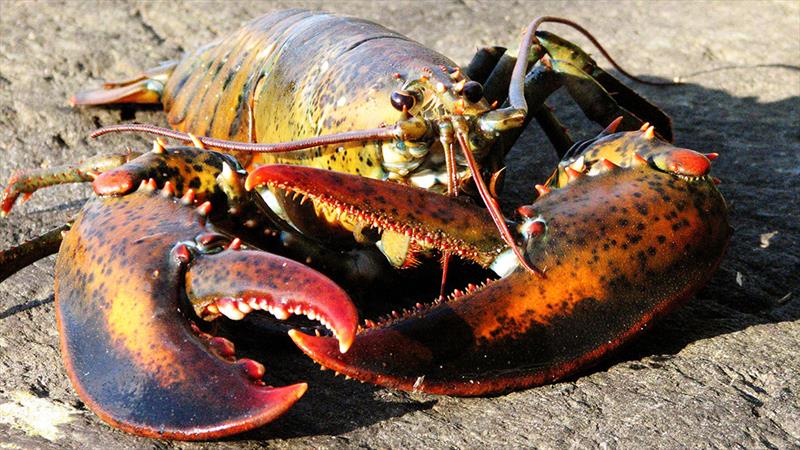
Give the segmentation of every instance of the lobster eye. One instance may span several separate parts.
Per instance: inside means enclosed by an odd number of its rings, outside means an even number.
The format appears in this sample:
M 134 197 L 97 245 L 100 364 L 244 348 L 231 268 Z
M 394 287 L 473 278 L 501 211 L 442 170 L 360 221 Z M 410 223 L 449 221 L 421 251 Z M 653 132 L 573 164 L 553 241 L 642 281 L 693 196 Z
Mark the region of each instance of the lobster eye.
M 474 81 L 470 81 L 465 83 L 462 91 L 465 96 L 467 100 L 473 103 L 480 101 L 483 96 L 483 89 L 482 85 L 478 82 Z
M 390 98 L 392 106 L 399 111 L 408 110 L 412 109 L 416 102 L 416 98 L 411 92 L 403 90 L 393 91 Z

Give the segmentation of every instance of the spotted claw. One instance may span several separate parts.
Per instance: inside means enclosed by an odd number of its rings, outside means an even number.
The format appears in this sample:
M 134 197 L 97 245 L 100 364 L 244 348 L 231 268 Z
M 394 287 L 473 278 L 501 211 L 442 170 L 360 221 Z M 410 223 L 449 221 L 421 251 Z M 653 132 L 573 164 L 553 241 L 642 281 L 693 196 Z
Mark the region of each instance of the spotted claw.
M 158 192 L 145 183 L 140 190 L 122 197 L 94 199 L 87 204 L 64 239 L 56 266 L 56 301 L 62 353 L 69 377 L 82 400 L 105 421 L 125 431 L 154 438 L 195 440 L 218 438 L 258 427 L 285 413 L 307 390 L 305 382 L 283 387 L 270 387 L 263 380 L 264 366 L 253 360 L 237 357 L 231 341 L 204 333 L 193 321 L 196 311 L 205 316 L 223 314 L 235 319 L 253 310 L 264 310 L 283 320 L 290 313 L 306 315 L 329 326 L 341 352 L 351 346 L 357 324 L 357 313 L 346 294 L 324 276 L 295 262 L 260 251 L 246 249 L 239 243 L 212 231 L 203 212 L 187 206 L 179 199 Z
M 553 381 L 587 367 L 645 329 L 651 321 L 669 311 L 704 285 L 717 267 L 730 236 L 725 202 L 707 173 L 705 156 L 635 132 L 604 136 L 562 167 L 570 168 L 531 205 L 519 209 L 520 221 L 510 225 L 528 260 L 545 271 L 545 277 L 537 277 L 522 269 L 498 236 L 485 210 L 430 193 L 390 183 L 304 168 L 279 166 L 263 167 L 250 175 L 250 186 L 264 184 L 292 191 L 336 209 L 354 219 L 380 228 L 400 230 L 414 240 L 463 256 L 495 270 L 499 278 L 455 291 L 449 298 L 364 325 L 347 354 L 339 353 L 335 340 L 294 331 L 290 336 L 302 350 L 321 365 L 357 379 L 399 389 L 451 395 L 480 395 L 522 388 Z

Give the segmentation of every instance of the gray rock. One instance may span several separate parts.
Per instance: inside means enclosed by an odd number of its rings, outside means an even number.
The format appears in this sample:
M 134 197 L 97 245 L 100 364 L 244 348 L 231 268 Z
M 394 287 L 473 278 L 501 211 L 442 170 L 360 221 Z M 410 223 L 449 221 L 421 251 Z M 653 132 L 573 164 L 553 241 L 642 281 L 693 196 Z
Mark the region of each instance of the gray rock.
M 294 354 L 270 356 L 267 370 L 279 370 L 280 382 L 310 379 L 311 391 L 289 414 L 268 426 L 229 441 L 206 444 L 159 442 L 131 436 L 106 426 L 81 403 L 68 383 L 60 358 L 52 304 L 53 257 L 36 263 L 0 285 L 0 441 L 3 448 L 139 448 L 374 447 L 497 448 L 520 447 L 751 447 L 788 448 L 800 446 L 800 319 L 800 205 L 797 187 L 800 171 L 800 3 L 794 2 L 498 2 L 467 0 L 458 2 L 282 2 L 212 3 L 142 2 L 2 3 L 0 20 L 0 176 L 5 180 L 16 169 L 53 166 L 103 152 L 147 146 L 146 138 L 123 135 L 88 141 L 87 134 L 97 126 L 131 120 L 164 124 L 164 116 L 156 110 L 69 108 L 66 99 L 78 89 L 130 74 L 198 46 L 262 13 L 290 6 L 327 9 L 373 19 L 465 63 L 477 47 L 494 43 L 514 48 L 523 26 L 537 15 L 565 16 L 587 26 L 630 72 L 658 79 L 683 78 L 685 85 L 667 88 L 632 85 L 674 117 L 678 145 L 722 154 L 713 167 L 730 206 L 735 231 L 727 257 L 706 289 L 602 366 L 563 382 L 497 397 L 468 399 L 408 394 L 345 381 Z M 22 241 L 66 221 L 91 193 L 86 186 L 66 186 L 43 190 L 0 225 L 0 249 Z M 550 149 L 538 129 L 532 129 L 511 155 L 507 204 L 531 198 L 532 185 L 547 173 L 532 157 Z M 576 136 L 591 136 L 598 131 L 562 96 L 557 96 L 558 114 Z M 596 53 L 586 41 L 567 28 L 547 26 Z

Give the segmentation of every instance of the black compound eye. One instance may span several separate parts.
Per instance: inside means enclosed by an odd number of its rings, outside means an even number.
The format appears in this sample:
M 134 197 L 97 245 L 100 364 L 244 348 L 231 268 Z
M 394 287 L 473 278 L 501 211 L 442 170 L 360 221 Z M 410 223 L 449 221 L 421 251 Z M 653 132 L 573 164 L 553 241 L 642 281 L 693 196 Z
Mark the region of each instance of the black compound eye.
M 467 100 L 473 103 L 477 102 L 481 100 L 483 96 L 483 89 L 482 85 L 478 82 L 474 81 L 469 81 L 464 84 L 463 91 L 462 91 Z
M 412 109 L 416 102 L 416 98 L 411 92 L 403 90 L 399 90 L 392 93 L 390 98 L 392 106 L 399 111 L 408 110 Z

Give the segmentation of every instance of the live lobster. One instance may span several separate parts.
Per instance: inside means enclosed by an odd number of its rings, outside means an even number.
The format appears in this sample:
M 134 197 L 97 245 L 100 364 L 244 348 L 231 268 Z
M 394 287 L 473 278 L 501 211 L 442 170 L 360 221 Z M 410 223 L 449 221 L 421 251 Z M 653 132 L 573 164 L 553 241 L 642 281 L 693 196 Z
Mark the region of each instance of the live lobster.
M 84 400 L 106 421 L 129 431 L 150 436 L 189 439 L 220 437 L 264 424 L 291 405 L 305 391 L 303 386 L 283 388 L 261 402 L 239 400 L 266 397 L 258 386 L 263 370 L 253 360 L 234 361 L 231 343 L 208 335 L 181 317 L 236 319 L 254 310 L 268 310 L 281 320 L 296 312 L 326 322 L 335 337 L 289 332 L 299 347 L 318 362 L 355 378 L 397 388 L 455 395 L 483 395 L 550 382 L 592 363 L 702 286 L 718 264 L 729 237 L 725 205 L 709 174 L 709 156 L 671 146 L 659 137 L 671 137 L 668 117 L 601 70 L 578 48 L 531 25 L 520 48 L 520 61 L 503 62 L 497 50 L 485 50 L 464 70 L 434 52 L 371 23 L 293 10 L 259 18 L 239 32 L 173 65 L 75 97 L 77 104 L 163 100 L 172 126 L 199 136 L 175 135 L 232 151 L 236 158 L 190 148 L 166 148 L 157 141 L 152 152 L 118 159 L 102 158 L 58 173 L 60 178 L 33 172 L 16 178 L 5 191 L 4 212 L 9 211 L 18 195 L 55 182 L 92 180 L 99 197 L 84 208 L 67 234 L 59 254 L 56 291 L 63 352 L 71 379 Z M 370 245 L 376 241 L 393 265 L 405 266 L 421 252 L 457 256 L 494 269 L 502 278 L 472 285 L 452 296 L 355 330 L 355 311 L 344 294 L 318 273 L 292 265 L 292 273 L 314 281 L 332 298 L 327 304 L 321 296 L 289 289 L 280 268 L 292 264 L 254 249 L 278 250 L 298 238 L 297 230 L 311 236 L 313 249 L 349 234 Z M 498 172 L 509 143 L 498 139 L 500 132 L 512 133 L 529 121 L 528 103 L 566 158 L 554 177 L 538 187 L 540 199 L 518 209 L 520 222 L 506 221 L 482 176 Z M 542 103 L 559 86 L 566 86 L 591 117 L 608 126 L 598 138 L 572 145 Z M 222 386 L 235 386 L 230 409 L 197 381 L 209 370 L 218 371 Z M 138 317 L 164 317 L 155 323 L 137 324 L 137 333 L 173 336 L 165 343 L 133 337 L 127 311 Z M 488 211 L 464 199 L 438 195 L 477 189 Z M 358 86 L 352 111 L 332 87 Z M 509 104 L 499 109 L 491 109 L 491 94 L 509 86 Z M 364 54 L 388 52 L 397 59 L 383 58 L 361 71 Z M 235 144 L 218 140 L 270 141 L 306 140 L 287 144 Z M 302 56 L 314 56 L 315 65 L 283 64 Z M 106 282 L 122 273 L 131 274 L 110 292 Z M 314 52 L 340 51 L 336 63 Z M 658 125 L 646 126 L 629 108 Z M 133 296 L 129 288 L 144 285 L 151 287 Z M 263 186 L 268 202 L 253 193 Z M 392 108 L 380 108 L 380 98 L 387 99 Z M 270 164 L 276 162 L 319 167 L 315 168 Z M 618 126 L 639 131 L 615 133 Z M 255 70 L 232 70 L 238 63 Z M 314 136 L 344 131 L 328 139 Z M 302 53 L 291 41 L 304 41 Z M 248 151 L 279 150 L 276 155 Z M 334 75 L 338 84 L 321 80 Z M 105 374 L 96 380 L 85 373 Z

